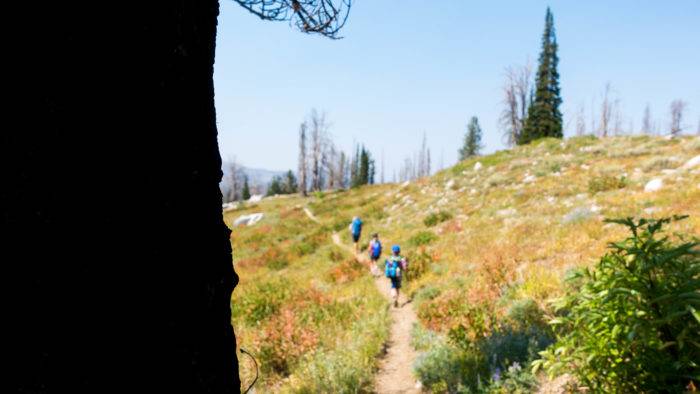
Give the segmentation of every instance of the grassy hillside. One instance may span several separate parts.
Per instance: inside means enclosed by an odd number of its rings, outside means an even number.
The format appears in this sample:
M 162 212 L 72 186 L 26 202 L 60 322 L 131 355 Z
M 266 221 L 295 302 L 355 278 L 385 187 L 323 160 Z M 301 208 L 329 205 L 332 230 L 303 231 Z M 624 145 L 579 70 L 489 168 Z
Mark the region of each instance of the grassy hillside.
M 352 190 L 320 194 L 305 199 L 298 197 L 272 198 L 224 215 L 229 226 L 241 214 L 264 211 L 265 217 L 254 226 L 233 228 L 234 265 L 242 280 L 234 295 L 234 324 L 241 345 L 262 360 L 262 387 L 283 391 L 371 391 L 372 374 L 388 329 L 387 304 L 374 288 L 366 269 L 330 242 L 332 232 L 339 231 L 345 242 L 350 243 L 347 225 L 355 213 L 365 220 L 364 244 L 370 232 L 379 232 L 384 245 L 400 244 L 411 262 L 405 289 L 412 298 L 421 324 L 414 329 L 414 346 L 423 353 L 414 367 L 418 377 L 433 391 L 451 390 L 459 376 L 473 374 L 475 383 L 501 369 L 511 379 L 492 386 L 492 390 L 514 391 L 507 383 L 532 391 L 545 380 L 523 375 L 515 368 L 506 373 L 505 366 L 530 356 L 551 342 L 551 333 L 544 322 L 554 314 L 549 300 L 564 293 L 563 277 L 577 267 L 589 266 L 606 251 L 607 243 L 627 237 L 624 227 L 601 222 L 604 217 L 690 215 L 689 219 L 672 224 L 671 231 L 700 235 L 700 167 L 682 168 L 687 161 L 700 154 L 700 137 L 667 138 L 639 136 L 602 139 L 585 137 L 562 140 L 545 139 L 534 144 L 464 161 L 431 177 L 402 185 L 375 185 Z M 479 358 L 454 360 L 454 346 L 473 347 L 477 342 L 483 351 Z M 253 379 L 246 359 L 242 359 L 242 381 L 249 382 Z M 646 183 L 657 178 L 663 183 L 658 191 L 644 191 Z M 305 215 L 302 208 L 308 206 L 321 222 L 317 224 Z

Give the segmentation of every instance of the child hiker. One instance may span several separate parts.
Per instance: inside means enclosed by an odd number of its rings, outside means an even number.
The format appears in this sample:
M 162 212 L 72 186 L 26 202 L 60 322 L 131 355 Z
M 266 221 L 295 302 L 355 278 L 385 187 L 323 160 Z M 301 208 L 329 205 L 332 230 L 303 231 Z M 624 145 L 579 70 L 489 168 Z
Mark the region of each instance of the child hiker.
M 392 254 L 390 258 L 385 261 L 385 276 L 391 280 L 391 287 L 392 297 L 394 300 L 394 307 L 398 307 L 399 290 L 401 287 L 401 280 L 407 268 L 407 261 L 404 257 L 400 255 L 400 245 L 392 245 Z

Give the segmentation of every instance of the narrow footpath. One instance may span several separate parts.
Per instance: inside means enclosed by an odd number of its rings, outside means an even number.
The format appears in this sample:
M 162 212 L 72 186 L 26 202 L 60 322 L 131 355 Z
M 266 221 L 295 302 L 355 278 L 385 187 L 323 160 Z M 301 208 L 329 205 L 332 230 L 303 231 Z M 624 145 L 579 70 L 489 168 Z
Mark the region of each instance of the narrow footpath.
M 392 322 L 389 339 L 385 346 L 386 353 L 381 358 L 374 386 L 375 392 L 380 394 L 421 393 L 420 384 L 415 378 L 412 372 L 412 367 L 416 357 L 416 353 L 410 342 L 413 324 L 417 322 L 417 318 L 412 306 L 406 296 L 400 292 L 399 304 L 398 308 L 393 307 L 393 303 L 389 308 Z M 357 260 L 369 267 L 370 259 L 363 253 L 355 253 L 352 247 L 342 243 L 338 233 L 334 233 L 332 237 L 334 243 L 340 247 L 354 254 Z M 390 287 L 388 279 L 382 275 L 374 278 L 375 284 L 380 293 L 391 303 Z

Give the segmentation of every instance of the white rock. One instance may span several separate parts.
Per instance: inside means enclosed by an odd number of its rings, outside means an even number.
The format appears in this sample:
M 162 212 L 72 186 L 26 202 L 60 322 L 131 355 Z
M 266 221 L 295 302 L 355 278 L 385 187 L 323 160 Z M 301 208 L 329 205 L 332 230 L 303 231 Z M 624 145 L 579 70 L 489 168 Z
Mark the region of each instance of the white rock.
M 556 198 L 552 196 L 548 196 L 550 197 L 546 197 L 548 198 L 546 199 L 548 203 L 553 204 L 555 201 L 556 203 Z
M 264 196 L 261 194 L 254 194 L 256 195 L 251 195 L 251 197 L 247 200 L 250 202 L 258 202 L 262 200 Z
M 498 216 L 506 217 L 504 216 L 509 216 L 513 215 L 517 213 L 517 210 L 514 208 L 509 208 L 507 209 L 498 210 L 496 213 Z
M 597 204 L 593 204 L 590 209 L 592 213 L 593 212 L 596 213 L 600 211 L 601 209 L 601 207 L 596 205 Z
M 265 214 L 261 213 L 252 213 L 254 214 L 243 215 L 239 217 L 233 222 L 233 226 L 244 225 L 251 226 L 255 224 L 261 220 Z
M 473 170 L 475 171 L 479 171 L 483 166 L 480 162 L 476 162 L 474 165 Z
M 649 207 L 644 209 L 644 213 L 648 215 L 652 215 L 654 213 L 658 211 L 658 208 L 654 207 Z
M 537 178 L 533 175 L 527 175 L 523 180 L 524 183 L 531 183 L 535 181 L 536 179 Z
M 700 155 L 694 157 L 684 164 L 682 168 L 687 169 L 695 167 L 700 166 Z
M 587 164 L 583 164 L 579 167 L 581 167 L 581 169 L 586 170 L 590 169 L 590 166 L 586 165 Z
M 449 189 L 453 186 L 454 186 L 455 183 L 454 179 L 450 179 L 445 185 L 445 189 Z
M 477 190 L 473 188 L 470 190 L 470 194 L 473 195 L 477 193 Z
M 645 185 L 644 190 L 646 192 L 653 192 L 657 191 L 661 189 L 663 185 L 663 181 L 659 178 L 657 178 L 650 181 Z
M 553 175 L 551 176 L 560 177 L 561 175 L 561 173 L 559 172 L 555 172 L 551 174 Z
M 408 181 L 406 181 L 400 185 L 402 186 L 400 187 L 405 187 L 409 185 L 410 183 L 411 182 L 407 180 Z

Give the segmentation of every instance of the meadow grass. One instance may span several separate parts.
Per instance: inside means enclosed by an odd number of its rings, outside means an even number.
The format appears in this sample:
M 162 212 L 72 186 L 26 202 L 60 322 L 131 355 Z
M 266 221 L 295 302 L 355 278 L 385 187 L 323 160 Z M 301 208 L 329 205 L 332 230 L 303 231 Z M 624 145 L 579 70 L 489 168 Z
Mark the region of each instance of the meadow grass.
M 388 330 L 385 305 L 365 274 L 354 272 L 352 261 L 346 253 L 330 245 L 330 233 L 337 231 L 346 245 L 351 243 L 348 225 L 353 215 L 360 215 L 365 223 L 360 244 L 366 248 L 370 233 L 378 232 L 387 252 L 391 244 L 399 244 L 410 265 L 403 291 L 413 298 L 419 321 L 418 331 L 432 340 L 416 339 L 426 361 L 417 368 L 419 376 L 434 376 L 436 386 L 429 389 L 439 392 L 452 377 L 440 378 L 440 365 L 454 365 L 461 374 L 465 365 L 472 365 L 473 373 L 493 372 L 494 365 L 479 363 L 474 353 L 457 360 L 446 359 L 450 333 L 462 330 L 465 338 L 503 338 L 511 324 L 509 316 L 523 303 L 535 305 L 540 316 L 553 314 L 549 300 L 563 293 L 562 277 L 574 268 L 589 266 L 606 251 L 607 243 L 625 236 L 624 229 L 603 223 L 603 217 L 690 215 L 690 219 L 673 224 L 669 231 L 700 235 L 700 169 L 682 169 L 681 165 L 700 152 L 700 137 L 687 137 L 671 140 L 651 136 L 602 138 L 586 136 L 564 140 L 550 139 L 485 156 L 471 158 L 427 178 L 404 184 L 374 185 L 305 198 L 269 199 L 224 217 L 229 225 L 238 215 L 263 210 L 267 216 L 255 226 L 233 229 L 234 263 L 242 281 L 233 296 L 234 324 L 242 344 L 260 352 L 266 341 L 275 341 L 289 353 L 269 354 L 269 360 L 286 359 L 265 373 L 262 387 L 301 392 L 369 390 L 376 355 Z M 273 328 L 303 326 L 306 337 L 293 329 L 279 338 L 266 335 Z M 657 177 L 664 178 L 664 188 L 654 193 L 643 192 L 645 183 Z M 309 206 L 322 223 L 316 224 L 303 215 L 302 206 Z M 524 337 L 514 333 L 509 338 L 520 344 Z M 242 367 L 243 380 L 250 378 L 250 369 Z M 337 386 L 323 384 L 330 375 Z M 299 346 L 303 353 L 283 346 Z M 339 348 L 337 338 L 348 338 Z M 673 175 L 662 172 L 674 168 Z

